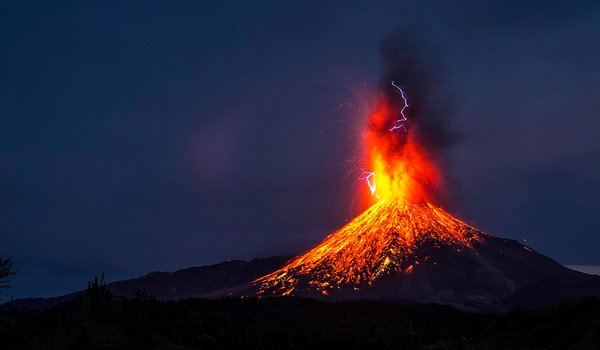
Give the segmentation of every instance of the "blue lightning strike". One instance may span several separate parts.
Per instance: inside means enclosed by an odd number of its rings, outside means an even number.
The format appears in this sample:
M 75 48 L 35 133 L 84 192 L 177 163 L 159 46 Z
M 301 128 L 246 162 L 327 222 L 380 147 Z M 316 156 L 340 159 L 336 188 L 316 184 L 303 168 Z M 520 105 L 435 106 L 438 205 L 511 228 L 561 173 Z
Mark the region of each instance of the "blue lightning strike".
M 375 194 L 376 190 L 375 176 L 375 172 L 368 172 L 364 171 L 359 179 L 361 180 L 365 180 L 366 182 L 369 187 L 371 194 Z
M 405 109 L 409 107 L 409 106 L 405 93 L 398 85 L 397 86 L 393 80 L 390 84 L 399 90 L 401 94 L 404 104 L 400 112 L 402 117 L 401 119 L 397 120 L 389 131 L 395 131 L 393 130 L 403 129 L 405 133 L 406 132 L 407 132 L 405 125 L 408 120 L 405 115 L 404 113 Z

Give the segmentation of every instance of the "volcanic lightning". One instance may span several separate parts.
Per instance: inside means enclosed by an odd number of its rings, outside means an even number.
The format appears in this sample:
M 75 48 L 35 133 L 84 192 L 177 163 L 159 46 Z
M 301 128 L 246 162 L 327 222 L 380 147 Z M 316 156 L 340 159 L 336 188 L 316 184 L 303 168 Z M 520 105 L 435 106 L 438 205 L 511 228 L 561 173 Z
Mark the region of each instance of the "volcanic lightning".
M 405 133 L 407 130 L 404 123 L 408 121 L 404 113 L 405 109 L 409 107 L 408 101 L 404 92 L 401 88 L 392 81 L 391 84 L 393 86 L 399 90 L 401 94 L 404 104 L 400 112 L 401 116 L 401 118 L 395 122 L 391 129 L 388 131 L 393 131 L 399 129 L 403 129 Z
M 371 194 L 375 194 L 376 190 L 376 184 L 374 181 L 375 176 L 375 172 L 369 172 L 363 171 L 363 173 L 359 179 L 361 180 L 365 180 L 370 190 Z

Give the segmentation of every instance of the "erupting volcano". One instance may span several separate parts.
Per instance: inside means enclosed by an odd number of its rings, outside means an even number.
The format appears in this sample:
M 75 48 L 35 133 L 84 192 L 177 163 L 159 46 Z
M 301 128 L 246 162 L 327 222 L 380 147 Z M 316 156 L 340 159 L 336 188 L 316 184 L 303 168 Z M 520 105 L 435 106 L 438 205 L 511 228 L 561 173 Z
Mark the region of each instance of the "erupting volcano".
M 258 280 L 261 285 L 260 294 L 273 293 L 284 295 L 295 294 L 308 287 L 304 292 L 314 290 L 325 296 L 348 285 L 357 291 L 365 285 L 371 285 L 384 276 L 393 272 L 411 273 L 416 266 L 432 259 L 430 255 L 420 254 L 419 249 L 425 244 L 430 244 L 434 247 L 448 246 L 457 251 L 472 249 L 474 241 L 480 240 L 482 236 L 480 232 L 452 216 L 431 202 L 435 193 L 439 192 L 440 178 L 433 160 L 420 145 L 418 132 L 407 116 L 409 105 L 405 91 L 392 81 L 390 85 L 398 96 L 399 105 L 393 103 L 393 96 L 382 94 L 369 117 L 363 139 L 366 163 L 372 171 L 365 171 L 361 177 L 368 186 L 370 197 L 376 203 L 341 229 L 332 234 L 310 251 L 294 259 L 283 268 Z
M 471 310 L 489 310 L 522 305 L 544 305 L 568 298 L 600 293 L 600 282 L 598 278 L 571 270 L 515 241 L 488 235 L 454 217 L 436 204 L 436 200 L 443 191 L 442 181 L 434 150 L 430 151 L 426 146 L 436 143 L 425 138 L 430 136 L 420 124 L 419 108 L 412 108 L 409 101 L 410 91 L 392 80 L 387 83 L 370 112 L 362 134 L 363 164 L 366 169 L 359 178 L 364 181 L 365 199 L 370 205 L 368 209 L 308 251 L 294 258 L 281 268 L 254 281 L 251 289 L 258 297 L 277 296 L 306 296 L 330 300 L 372 298 L 381 298 L 419 302 L 432 302 L 448 304 Z
M 371 289 L 387 276 L 396 275 L 409 276 L 419 269 L 419 265 L 437 265 L 446 263 L 435 254 L 434 250 L 450 249 L 456 252 L 473 251 L 475 243 L 484 239 L 485 235 L 456 218 L 431 202 L 440 190 L 440 177 L 433 159 L 421 145 L 418 129 L 407 116 L 409 105 L 406 92 L 392 80 L 388 93 L 380 96 L 368 119 L 368 123 L 363 135 L 364 155 L 366 165 L 372 170 L 364 172 L 361 177 L 368 186 L 372 206 L 345 226 L 332 234 L 314 248 L 289 262 L 285 267 L 255 281 L 260 287 L 259 295 L 328 295 L 342 294 L 347 296 L 360 295 L 361 289 Z M 388 297 L 402 297 L 402 294 L 389 293 Z M 399 280 L 409 280 L 407 276 Z

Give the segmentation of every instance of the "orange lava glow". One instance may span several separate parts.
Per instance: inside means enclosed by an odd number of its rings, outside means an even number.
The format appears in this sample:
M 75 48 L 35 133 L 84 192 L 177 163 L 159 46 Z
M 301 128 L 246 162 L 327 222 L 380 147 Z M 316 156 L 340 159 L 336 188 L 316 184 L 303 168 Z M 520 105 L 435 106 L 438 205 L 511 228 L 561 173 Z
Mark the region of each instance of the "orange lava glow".
M 459 250 L 470 247 L 473 240 L 477 239 L 479 232 L 432 203 L 440 185 L 440 175 L 432 159 L 420 145 L 418 129 L 411 125 L 405 130 L 390 130 L 398 113 L 386 97 L 382 97 L 369 116 L 368 123 L 363 135 L 365 168 L 374 173 L 374 191 L 369 191 L 367 196 L 370 207 L 343 227 L 331 234 L 315 247 L 288 262 L 284 267 L 255 281 L 259 289 L 258 296 L 277 295 L 294 295 L 300 290 L 309 289 L 325 295 L 345 287 L 355 290 L 370 285 L 380 277 L 391 272 L 411 273 L 415 265 L 427 260 L 428 256 L 417 256 L 416 252 L 422 243 L 427 241 L 437 245 L 447 245 Z
M 440 175 L 432 159 L 420 145 L 418 133 L 413 129 L 390 131 L 390 125 L 394 123 L 390 115 L 397 115 L 398 111 L 394 111 L 386 97 L 381 97 L 379 102 L 370 115 L 367 127 L 363 134 L 363 147 L 367 168 L 375 173 L 374 180 L 376 189 L 374 194 L 375 200 L 392 197 L 414 203 L 429 201 L 434 194 L 438 192 L 440 185 Z
M 449 214 L 443 210 L 428 203 L 418 204 L 387 198 L 379 201 L 338 231 L 331 234 L 315 247 L 290 261 L 285 267 L 257 280 L 261 289 L 258 295 L 292 295 L 300 282 L 306 282 L 316 290 L 326 295 L 332 289 L 340 288 L 346 285 L 359 286 L 372 283 L 379 277 L 392 271 L 403 271 L 410 274 L 413 265 L 422 262 L 418 259 L 414 259 L 414 254 L 417 247 L 426 240 L 433 240 L 443 244 L 451 245 L 459 249 L 466 247 L 477 237 L 477 231 Z

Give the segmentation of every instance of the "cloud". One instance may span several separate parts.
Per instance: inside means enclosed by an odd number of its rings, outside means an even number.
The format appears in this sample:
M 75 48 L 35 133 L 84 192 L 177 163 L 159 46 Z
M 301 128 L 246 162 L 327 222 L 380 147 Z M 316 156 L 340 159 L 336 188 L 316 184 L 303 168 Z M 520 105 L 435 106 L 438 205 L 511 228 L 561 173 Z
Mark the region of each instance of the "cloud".
M 600 275 L 600 265 L 564 265 L 568 268 L 581 272 L 594 275 Z

